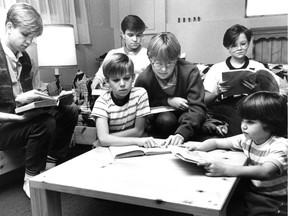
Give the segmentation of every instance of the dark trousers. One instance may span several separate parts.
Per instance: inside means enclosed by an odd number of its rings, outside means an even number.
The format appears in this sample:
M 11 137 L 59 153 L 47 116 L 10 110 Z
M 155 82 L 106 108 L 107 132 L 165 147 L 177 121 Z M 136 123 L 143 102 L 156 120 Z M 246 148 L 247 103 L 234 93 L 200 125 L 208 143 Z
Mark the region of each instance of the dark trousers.
M 281 196 L 275 196 L 263 195 L 256 192 L 251 185 L 250 180 L 246 179 L 241 179 L 239 184 L 236 189 L 227 207 L 227 216 L 287 216 L 287 195 Z
M 70 106 L 65 106 L 57 107 L 49 114 L 45 114 L 24 123 L 14 122 L 5 123 L 0 126 L 0 132 L 1 136 L 0 141 L 0 150 L 14 149 L 19 148 L 24 148 L 26 153 L 26 171 L 29 170 L 29 174 L 34 175 L 45 169 L 47 154 L 56 159 L 61 160 L 66 157 L 68 149 L 75 126 L 77 122 L 79 111 L 78 107 L 75 105 Z
M 174 134 L 179 124 L 178 122 L 179 114 L 178 112 L 164 112 L 157 114 L 148 116 L 146 129 L 149 135 L 153 136 L 153 137 L 165 139 L 170 135 Z

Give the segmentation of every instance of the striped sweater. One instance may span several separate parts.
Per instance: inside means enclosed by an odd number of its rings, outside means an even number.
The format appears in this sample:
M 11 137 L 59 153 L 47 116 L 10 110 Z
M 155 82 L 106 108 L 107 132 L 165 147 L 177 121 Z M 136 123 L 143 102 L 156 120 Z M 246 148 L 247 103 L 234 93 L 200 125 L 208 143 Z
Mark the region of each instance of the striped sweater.
M 109 130 L 110 133 L 127 130 L 134 127 L 136 118 L 144 117 L 150 113 L 150 109 L 147 92 L 144 88 L 138 87 L 133 87 L 130 93 L 130 97 L 127 103 L 122 106 L 117 106 L 113 101 L 111 97 L 111 92 L 109 91 L 98 97 L 93 107 L 91 115 L 97 117 L 104 118 L 108 120 Z
M 240 134 L 233 137 L 227 138 L 227 141 L 233 150 L 234 149 L 243 150 L 244 154 L 248 157 L 248 166 L 260 165 L 268 161 L 275 164 L 278 168 L 278 172 L 270 179 L 266 180 L 250 180 L 254 186 L 255 190 L 259 193 L 268 195 L 279 196 L 287 195 L 287 156 L 288 140 L 284 138 L 280 137 L 273 136 L 269 138 L 266 142 L 260 145 L 256 145 L 252 140 L 246 139 L 244 135 Z

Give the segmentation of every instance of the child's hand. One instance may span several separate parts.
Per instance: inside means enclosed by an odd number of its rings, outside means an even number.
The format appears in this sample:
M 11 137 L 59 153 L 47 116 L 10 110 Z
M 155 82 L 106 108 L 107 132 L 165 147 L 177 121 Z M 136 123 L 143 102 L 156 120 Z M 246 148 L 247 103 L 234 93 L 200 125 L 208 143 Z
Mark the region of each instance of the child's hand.
M 98 141 L 100 140 L 97 140 L 93 142 L 92 145 L 92 149 L 96 148 L 97 147 L 101 146 L 100 142 Z
M 163 145 L 166 147 L 168 147 L 170 145 L 174 145 L 178 146 L 183 144 L 184 140 L 184 138 L 179 134 L 175 134 L 177 135 L 171 135 L 164 141 Z
M 141 137 L 143 138 L 139 138 L 139 142 L 138 145 L 145 148 L 149 148 L 160 147 L 160 146 L 157 142 L 153 137 Z
M 202 161 L 197 164 L 199 166 L 204 166 L 204 167 L 206 171 L 206 175 L 209 176 L 226 176 L 226 174 L 225 173 L 227 164 L 226 166 L 224 163 L 217 161 L 219 162 L 213 161 Z
M 262 90 L 259 84 L 259 83 L 256 82 L 250 79 L 248 79 L 249 77 L 246 79 L 242 80 L 242 85 L 249 89 L 250 90 L 252 91 L 250 92 L 256 92 Z
M 228 86 L 226 83 L 228 82 L 221 82 L 217 85 L 218 89 L 218 94 L 219 94 L 229 91 L 232 87 L 233 86 Z
M 201 128 L 205 133 L 210 134 L 214 133 L 215 132 L 219 135 L 225 136 L 227 134 L 228 130 L 228 124 L 225 122 L 215 119 L 207 119 L 203 124 Z
M 188 103 L 189 102 L 185 99 L 180 97 L 171 97 L 173 98 L 168 98 L 168 104 L 171 106 L 176 108 L 177 109 L 183 110 L 187 110 L 189 106 Z
M 198 147 L 200 142 L 188 141 L 189 142 L 185 142 L 183 145 L 183 147 L 184 147 L 191 151 L 198 150 Z

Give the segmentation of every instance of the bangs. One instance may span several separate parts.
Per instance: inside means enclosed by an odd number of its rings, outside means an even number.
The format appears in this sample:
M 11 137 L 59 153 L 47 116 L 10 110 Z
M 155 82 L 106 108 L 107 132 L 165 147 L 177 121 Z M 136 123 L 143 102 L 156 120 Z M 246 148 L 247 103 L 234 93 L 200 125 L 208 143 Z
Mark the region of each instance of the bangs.
M 134 74 L 130 72 L 135 70 L 134 69 L 132 66 L 132 68 L 122 67 L 118 67 L 113 69 L 111 67 L 111 70 L 107 71 L 107 76 L 111 78 L 122 77 L 126 75 L 127 74 L 133 75 Z
M 249 101 L 245 103 L 243 102 L 240 106 L 238 112 L 239 116 L 243 119 L 255 120 L 262 119 L 263 115 L 263 112 L 262 114 L 261 109 L 256 109 L 254 108 L 258 106 L 256 105 L 250 101 Z
M 168 47 L 168 45 L 166 44 L 162 44 L 164 45 L 160 45 L 160 46 L 157 53 L 153 54 L 155 55 L 152 54 L 152 56 L 158 60 L 165 62 L 168 62 L 176 60 L 179 56 L 177 53 L 176 55 L 174 54 L 179 52 L 177 50 L 175 51 L 172 47 Z
M 115 53 L 105 62 L 103 64 L 103 73 L 106 78 L 111 78 L 122 77 L 126 75 L 128 72 L 132 77 L 134 74 L 134 65 L 131 59 L 126 55 L 122 53 Z
M 171 33 L 160 33 L 162 34 L 155 35 L 151 40 L 148 46 L 147 53 L 149 57 L 150 58 L 154 58 L 157 60 L 167 62 L 173 61 L 179 58 L 181 53 L 181 47 L 178 41 L 175 36 Z
M 244 100 L 240 106 L 240 117 L 243 118 L 253 120 L 261 120 L 266 119 L 273 118 L 278 115 L 279 110 L 277 104 L 275 104 L 275 100 L 271 98 L 269 98 L 264 94 L 262 95 L 258 92 L 257 94 L 253 94 L 249 96 Z
M 259 91 L 248 96 L 239 106 L 238 112 L 239 116 L 243 119 L 252 120 L 258 120 L 262 122 L 265 126 L 267 128 L 275 135 L 282 136 L 287 136 L 287 98 L 277 93 L 270 92 L 264 91 Z
M 12 23 L 14 27 L 18 27 L 21 28 L 22 32 L 26 34 L 27 35 L 32 35 L 36 37 L 41 35 L 43 31 L 43 22 L 41 17 L 39 13 L 30 5 L 24 3 L 22 4 L 18 3 L 20 4 L 15 4 L 13 8 L 13 5 L 9 11 L 8 10 L 7 18 L 5 23 L 11 22 Z

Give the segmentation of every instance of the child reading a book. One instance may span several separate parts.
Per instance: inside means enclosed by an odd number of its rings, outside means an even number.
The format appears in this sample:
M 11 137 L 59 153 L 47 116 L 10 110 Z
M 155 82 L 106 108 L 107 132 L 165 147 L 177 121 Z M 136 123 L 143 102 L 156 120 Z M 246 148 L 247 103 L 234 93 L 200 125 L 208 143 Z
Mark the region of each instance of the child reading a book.
M 142 40 L 144 31 L 146 30 L 146 26 L 143 20 L 139 17 L 135 15 L 129 15 L 125 16 L 121 23 L 121 35 L 124 43 L 123 47 L 117 49 L 113 49 L 108 52 L 103 62 L 104 62 L 114 53 L 125 53 L 133 61 L 134 67 L 135 76 L 138 76 L 150 63 L 147 54 L 147 49 L 141 45 Z M 98 88 L 102 88 L 104 81 L 105 83 L 105 78 L 103 74 L 103 69 L 102 64 L 94 77 L 91 87 L 93 89 Z
M 125 54 L 121 53 L 113 53 L 103 64 L 103 71 L 106 81 L 109 85 L 111 90 L 99 96 L 95 102 L 91 115 L 96 117 L 96 126 L 98 141 L 95 143 L 99 143 L 102 146 L 113 146 L 136 145 L 146 147 L 153 147 L 158 146 L 156 140 L 151 137 L 141 137 L 144 132 L 146 120 L 146 116 L 150 113 L 150 108 L 147 93 L 145 89 L 138 87 L 132 87 L 132 84 L 135 77 L 133 61 Z
M 234 89 L 237 85 L 226 86 L 222 78 L 222 73 L 227 71 L 234 72 L 236 77 L 239 70 L 247 69 L 254 72 L 261 70 L 264 75 L 257 76 L 257 80 L 243 80 L 242 86 L 251 92 L 248 95 L 259 90 L 263 90 L 279 92 L 279 87 L 280 79 L 275 74 L 267 72 L 263 64 L 250 59 L 246 56 L 252 37 L 252 31 L 241 25 L 237 24 L 229 28 L 225 33 L 223 39 L 223 45 L 228 51 L 230 55 L 225 61 L 214 64 L 207 73 L 204 80 L 205 96 L 204 101 L 208 108 L 208 113 L 217 119 L 225 122 L 229 125 L 227 132 L 223 134 L 229 136 L 239 134 L 241 133 L 240 124 L 242 120 L 238 118 L 237 111 L 237 107 L 247 94 L 237 94 L 229 97 L 223 98 L 222 95 Z M 241 81 L 242 83 L 242 78 L 240 76 Z
M 161 106 L 171 106 L 177 110 L 173 112 L 164 112 L 154 115 L 150 115 L 148 118 L 148 131 L 152 133 L 158 133 L 155 135 L 165 139 L 165 146 L 172 145 L 179 145 L 196 137 L 197 133 L 205 119 L 206 111 L 206 107 L 204 103 L 204 97 L 205 91 L 198 70 L 196 66 L 180 58 L 181 50 L 181 46 L 175 35 L 169 32 L 164 32 L 153 36 L 148 46 L 148 55 L 150 59 L 150 64 L 145 71 L 140 74 L 135 82 L 135 86 L 141 87 L 145 88 L 148 94 L 150 106 L 152 107 Z
M 42 34 L 43 30 L 43 23 L 40 15 L 31 5 L 24 3 L 18 3 L 11 6 L 7 13 L 5 25 L 6 29 L 5 33 L 1 39 L 0 48 L 0 130 L 1 137 L 0 142 L 0 150 L 25 148 L 26 156 L 25 173 L 23 189 L 28 197 L 30 197 L 29 179 L 44 170 L 53 167 L 56 163 L 65 159 L 71 139 L 78 117 L 78 109 L 76 105 L 61 105 L 49 110 L 36 109 L 25 112 L 20 115 L 15 114 L 16 103 L 15 98 L 23 92 L 27 92 L 33 89 L 39 89 L 40 79 L 38 71 L 33 66 L 32 61 L 25 50 L 31 44 L 34 39 Z M 71 102 L 73 102 L 73 96 Z
M 207 176 L 235 176 L 250 179 L 248 186 L 243 194 L 245 205 L 245 212 L 241 215 L 287 215 L 287 149 L 288 145 L 287 136 L 287 96 L 265 91 L 259 91 L 248 96 L 239 107 L 239 115 L 243 119 L 241 124 L 242 134 L 226 138 L 210 139 L 206 140 L 202 143 L 188 143 L 184 145 L 191 150 L 209 151 L 217 148 L 224 149 L 242 150 L 249 160 L 247 166 L 237 167 L 228 164 L 220 163 L 216 161 L 204 161 L 198 164 L 205 167 Z M 241 212 L 239 200 L 236 208 Z M 239 215 L 234 212 L 232 215 Z

